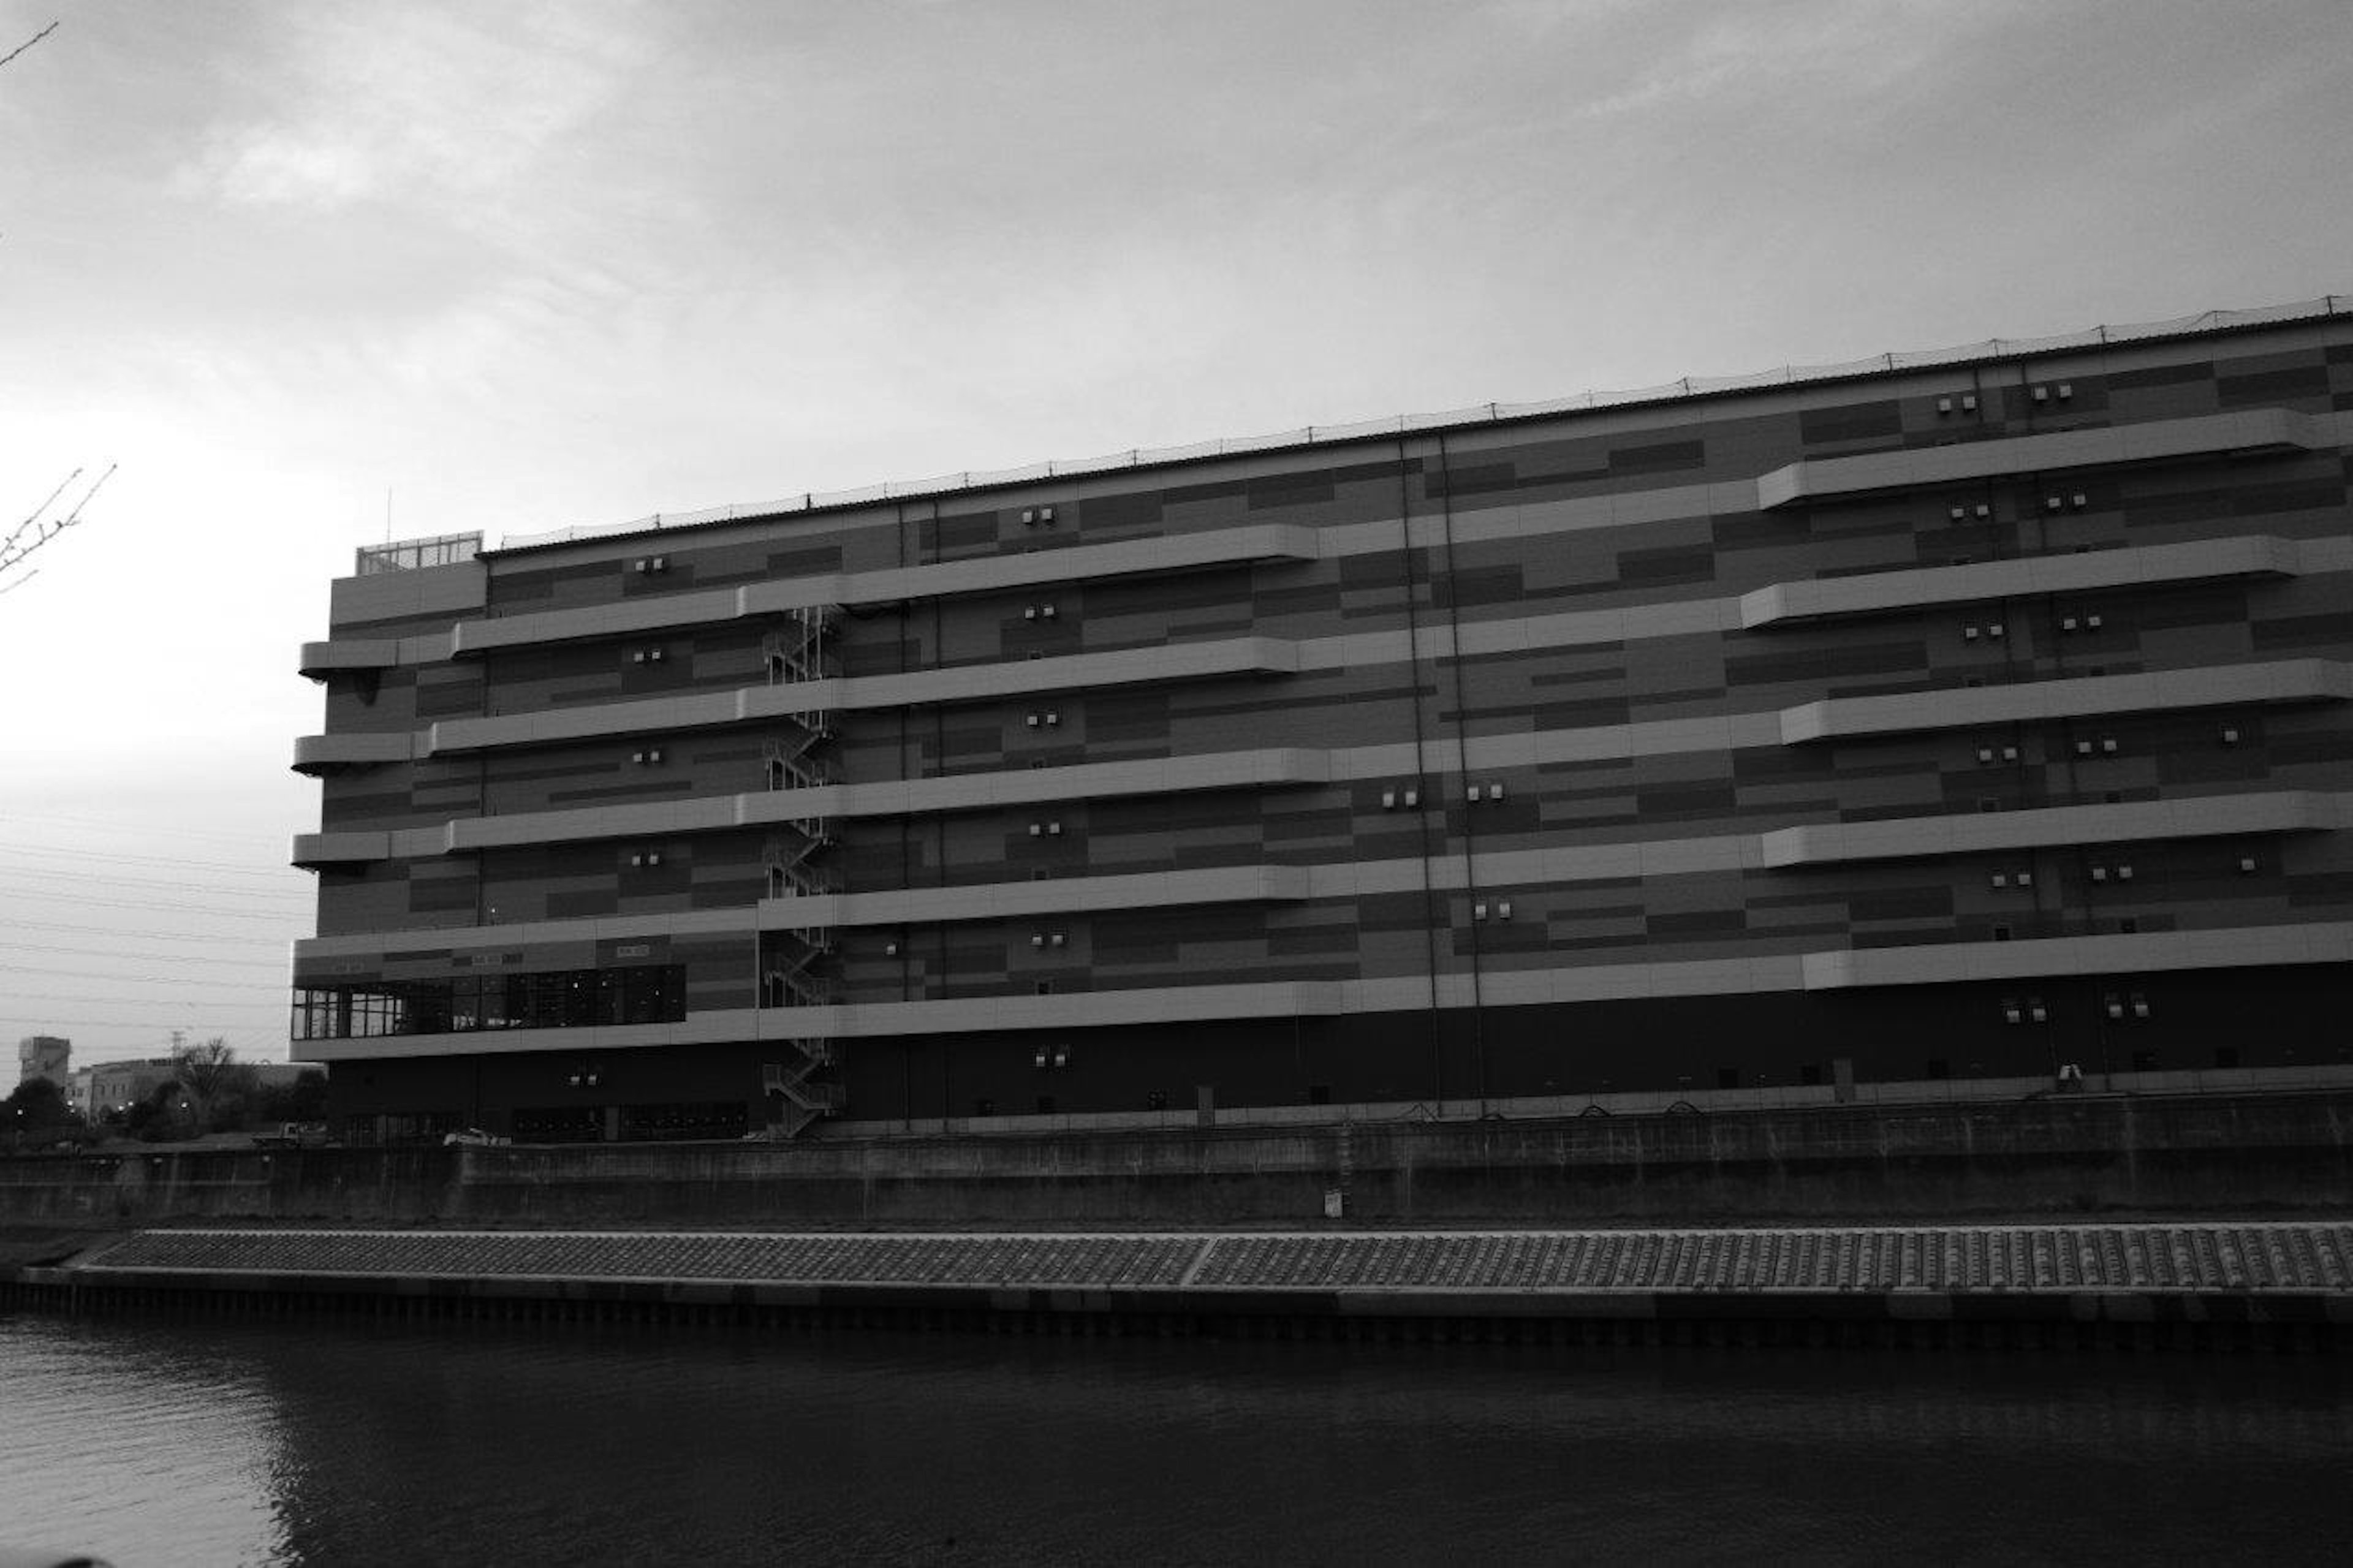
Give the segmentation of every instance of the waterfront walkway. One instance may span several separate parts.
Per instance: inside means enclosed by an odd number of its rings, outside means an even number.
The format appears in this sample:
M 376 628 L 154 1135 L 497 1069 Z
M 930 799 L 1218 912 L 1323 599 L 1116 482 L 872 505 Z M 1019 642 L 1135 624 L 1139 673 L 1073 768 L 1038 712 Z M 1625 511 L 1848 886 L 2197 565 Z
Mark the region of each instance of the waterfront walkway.
M 815 1286 L 1018 1288 L 1100 1291 L 1448 1293 L 1807 1295 L 1912 1292 L 1969 1296 L 2028 1293 L 2263 1296 L 2272 1293 L 2353 1299 L 2353 1222 L 2263 1222 L 1339 1233 L 833 1234 L 392 1231 L 301 1229 L 142 1230 L 88 1253 L 59 1272 L 97 1281 L 131 1274 L 480 1280 L 611 1281 Z

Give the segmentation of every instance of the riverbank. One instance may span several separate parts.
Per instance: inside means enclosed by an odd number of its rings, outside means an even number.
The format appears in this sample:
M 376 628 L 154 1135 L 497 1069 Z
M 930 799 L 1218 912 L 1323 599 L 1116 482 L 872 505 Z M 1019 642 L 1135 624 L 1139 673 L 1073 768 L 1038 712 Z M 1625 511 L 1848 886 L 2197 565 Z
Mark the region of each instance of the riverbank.
M 2282 1222 L 1512 1231 L 1077 1234 L 598 1233 L 264 1229 L 143 1230 L 104 1238 L 55 1261 L 0 1268 L 0 1306 L 82 1313 L 188 1310 L 282 1315 L 330 1312 L 418 1317 L 559 1319 L 1102 1333 L 1583 1342 L 1713 1342 L 1950 1345 L 2335 1348 L 2353 1342 L 2353 1222 Z

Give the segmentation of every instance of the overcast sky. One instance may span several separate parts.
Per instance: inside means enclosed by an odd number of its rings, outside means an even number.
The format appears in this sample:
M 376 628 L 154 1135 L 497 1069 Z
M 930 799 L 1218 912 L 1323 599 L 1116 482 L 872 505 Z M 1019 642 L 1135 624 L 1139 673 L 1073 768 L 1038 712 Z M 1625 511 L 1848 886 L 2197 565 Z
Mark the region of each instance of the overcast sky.
M 0 72 L 0 523 L 14 524 L 75 468 L 121 472 L 0 601 L 0 1037 L 67 1034 L 79 1064 L 153 1052 L 173 1027 L 284 1058 L 286 944 L 309 931 L 310 878 L 283 866 L 290 835 L 317 826 L 316 785 L 287 771 L 293 737 L 322 728 L 321 692 L 294 673 L 300 643 L 325 635 L 328 583 L 386 531 L 503 535 L 974 468 L 2080 328 L 2353 291 L 2353 6 L 2343 0 L 1741 0 L 933 3 L 215 4 L 198 0 L 0 0 L 0 52 L 62 23 Z

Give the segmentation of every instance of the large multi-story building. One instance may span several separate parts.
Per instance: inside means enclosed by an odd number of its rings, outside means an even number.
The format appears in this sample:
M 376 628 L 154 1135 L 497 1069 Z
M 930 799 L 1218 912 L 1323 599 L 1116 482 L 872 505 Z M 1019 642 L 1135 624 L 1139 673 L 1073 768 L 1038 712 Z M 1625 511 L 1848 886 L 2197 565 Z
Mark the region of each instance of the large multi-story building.
M 815 1120 L 921 1129 L 990 1119 L 1400 1101 L 1454 1115 L 1530 1097 L 1843 1095 L 1851 1084 L 2045 1085 L 2344 1072 L 2353 925 L 2352 313 L 2336 300 L 2308 307 L 1195 449 L 478 547 L 474 535 L 364 551 L 303 671 L 326 684 L 326 730 L 296 749 L 323 787 L 322 831 L 298 838 L 295 859 L 319 872 L 319 934 L 296 951 L 295 1054 L 333 1064 L 332 1103 L 353 1131 L 394 1136 L 475 1122 L 530 1138 L 707 1136 Z

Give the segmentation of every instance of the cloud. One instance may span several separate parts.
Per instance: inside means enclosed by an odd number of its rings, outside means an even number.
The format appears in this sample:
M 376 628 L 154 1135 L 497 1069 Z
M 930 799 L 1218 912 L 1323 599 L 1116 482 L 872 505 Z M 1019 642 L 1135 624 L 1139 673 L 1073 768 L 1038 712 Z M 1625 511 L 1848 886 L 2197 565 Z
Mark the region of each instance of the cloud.
M 1955 7 L 1929 0 L 1795 0 L 1787 4 L 1713 10 L 1665 43 L 1653 62 L 1629 84 L 1582 107 L 1585 116 L 1606 117 L 1707 101 L 1719 97 L 1781 93 L 1801 81 L 1807 93 L 1871 95 L 1920 68 L 1951 46 L 1958 35 L 1989 26 L 2011 6 L 1990 3 Z
M 184 196 L 213 196 L 234 205 L 333 210 L 369 201 L 426 194 L 478 200 L 519 183 L 548 151 L 574 133 L 624 91 L 638 37 L 634 0 L 598 5 L 451 10 L 417 6 L 349 6 L 287 14 L 293 36 L 259 72 L 250 97 L 270 100 L 269 110 L 233 117 L 208 129 L 196 153 L 175 171 L 174 185 Z

